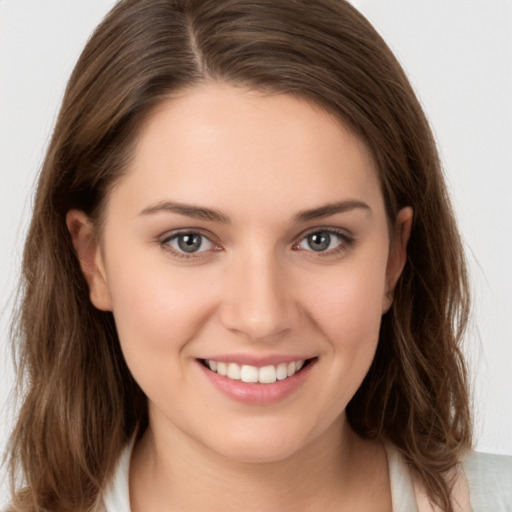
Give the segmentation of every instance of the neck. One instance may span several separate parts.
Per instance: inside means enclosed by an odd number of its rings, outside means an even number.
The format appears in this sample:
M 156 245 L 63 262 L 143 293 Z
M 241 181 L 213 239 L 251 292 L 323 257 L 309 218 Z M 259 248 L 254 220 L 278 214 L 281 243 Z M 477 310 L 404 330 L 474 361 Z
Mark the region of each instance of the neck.
M 370 510 L 375 510 L 375 499 L 383 502 L 382 511 L 390 508 L 389 482 L 385 453 L 380 445 L 362 440 L 351 430 L 343 415 L 322 436 L 292 455 L 282 460 L 266 462 L 249 462 L 232 460 L 212 451 L 185 435 L 177 442 L 175 435 L 169 436 L 150 428 L 134 448 L 130 473 L 130 498 L 133 512 L 145 510 L 167 510 L 188 511 L 203 510 L 228 512 L 237 510 L 293 510 L 299 512 L 339 510 L 361 510 L 361 498 L 370 499 Z

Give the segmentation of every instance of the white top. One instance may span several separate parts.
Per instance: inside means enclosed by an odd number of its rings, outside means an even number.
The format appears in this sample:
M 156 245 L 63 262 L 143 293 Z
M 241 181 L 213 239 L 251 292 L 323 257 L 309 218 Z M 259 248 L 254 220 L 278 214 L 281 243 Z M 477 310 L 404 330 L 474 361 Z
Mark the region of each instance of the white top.
M 457 512 L 512 512 L 512 457 L 471 452 L 462 460 L 462 470 L 458 473 L 453 492 L 455 499 Z M 401 455 L 395 447 L 390 444 L 386 445 L 392 497 L 393 512 L 439 512 L 438 508 L 431 505 L 420 483 L 414 481 L 406 464 Z M 131 443 L 122 453 L 112 480 L 103 494 L 103 506 L 99 508 L 105 512 L 130 512 L 128 477 L 132 446 Z

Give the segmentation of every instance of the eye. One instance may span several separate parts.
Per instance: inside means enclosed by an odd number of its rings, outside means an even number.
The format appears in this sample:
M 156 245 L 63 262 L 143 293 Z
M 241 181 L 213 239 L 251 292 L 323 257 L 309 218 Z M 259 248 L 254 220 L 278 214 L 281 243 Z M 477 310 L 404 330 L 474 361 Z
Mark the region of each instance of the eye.
M 215 246 L 206 236 L 200 233 L 191 231 L 189 232 L 181 232 L 171 235 L 161 242 L 161 243 L 176 252 L 185 255 L 203 252 L 210 250 Z
M 304 237 L 295 247 L 299 249 L 321 253 L 331 253 L 340 251 L 347 247 L 351 243 L 351 239 L 346 234 L 330 229 L 324 229 L 311 232 Z

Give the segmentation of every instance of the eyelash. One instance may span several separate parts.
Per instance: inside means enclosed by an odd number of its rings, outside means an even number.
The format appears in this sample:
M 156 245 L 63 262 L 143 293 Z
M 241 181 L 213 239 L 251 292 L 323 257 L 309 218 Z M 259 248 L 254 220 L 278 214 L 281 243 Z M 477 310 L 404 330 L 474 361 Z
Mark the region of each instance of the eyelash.
M 302 235 L 299 241 L 293 245 L 294 249 L 298 248 L 300 244 L 307 240 L 311 235 L 320 234 L 328 235 L 329 237 L 336 236 L 339 240 L 339 244 L 333 249 L 325 251 L 315 251 L 311 249 L 305 251 L 319 257 L 332 257 L 346 252 L 353 244 L 355 240 L 344 231 L 336 228 L 316 228 Z
M 160 245 L 167 251 L 171 252 L 173 256 L 183 260 L 193 260 L 199 258 L 204 257 L 205 249 L 198 252 L 187 253 L 171 246 L 170 243 L 175 240 L 178 241 L 180 236 L 190 235 L 191 236 L 197 236 L 201 237 L 201 247 L 206 239 L 214 248 L 214 252 L 220 251 L 219 246 L 214 243 L 208 236 L 199 230 L 195 229 L 188 230 L 183 230 L 172 233 L 166 236 L 160 241 Z
M 307 240 L 309 236 L 317 234 L 323 234 L 337 237 L 340 241 L 336 248 L 325 251 L 315 251 L 311 248 L 304 251 L 319 257 L 326 257 L 338 255 L 347 251 L 354 243 L 355 239 L 342 230 L 334 228 L 316 228 L 301 235 L 299 240 L 291 246 L 298 251 L 300 244 Z M 162 247 L 173 254 L 173 256 L 183 260 L 192 260 L 204 257 L 204 253 L 209 251 L 209 249 L 203 250 L 196 252 L 187 253 L 170 245 L 171 241 L 178 241 L 180 236 L 197 236 L 201 237 L 201 247 L 206 239 L 212 246 L 215 253 L 223 250 L 205 234 L 199 230 L 190 229 L 178 231 L 166 236 L 159 242 Z

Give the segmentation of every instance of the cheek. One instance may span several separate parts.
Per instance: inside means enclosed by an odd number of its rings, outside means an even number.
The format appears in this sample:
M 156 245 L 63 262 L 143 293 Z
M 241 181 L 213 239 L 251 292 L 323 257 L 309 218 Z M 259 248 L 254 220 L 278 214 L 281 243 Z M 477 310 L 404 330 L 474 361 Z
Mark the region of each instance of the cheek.
M 330 277 L 329 284 L 311 297 L 311 306 L 312 316 L 331 342 L 336 345 L 344 345 L 347 349 L 351 347 L 356 349 L 367 343 L 374 345 L 378 336 L 382 312 L 382 303 L 385 292 L 385 265 L 361 265 L 360 268 L 341 268 Z
M 194 274 L 174 269 L 172 273 L 167 265 L 130 265 L 126 262 L 122 266 L 118 266 L 110 275 L 109 284 L 112 298 L 113 312 L 121 345 L 127 361 L 152 361 L 156 363 L 163 359 L 168 359 L 167 364 L 177 365 L 176 353 L 180 353 L 191 339 L 193 339 L 208 317 L 211 309 L 211 301 L 205 292 L 208 288 L 200 272 Z
M 340 267 L 331 275 L 329 286 L 311 296 L 309 308 L 313 320 L 327 342 L 324 355 L 332 362 L 325 375 L 326 381 L 332 382 L 335 392 L 325 397 L 333 412 L 344 408 L 360 386 L 373 360 L 378 343 L 382 312 L 382 299 L 385 292 L 385 265 L 380 259 L 377 264 Z M 327 390 L 319 388 L 318 393 L 320 397 Z

